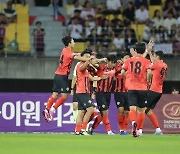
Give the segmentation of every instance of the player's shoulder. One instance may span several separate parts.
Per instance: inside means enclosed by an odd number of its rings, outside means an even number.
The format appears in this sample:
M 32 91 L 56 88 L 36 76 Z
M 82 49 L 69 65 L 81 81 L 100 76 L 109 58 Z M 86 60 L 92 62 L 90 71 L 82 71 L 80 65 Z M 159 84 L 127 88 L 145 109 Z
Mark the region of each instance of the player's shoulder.
M 68 48 L 63 48 L 62 53 L 67 54 L 72 54 L 74 52 Z

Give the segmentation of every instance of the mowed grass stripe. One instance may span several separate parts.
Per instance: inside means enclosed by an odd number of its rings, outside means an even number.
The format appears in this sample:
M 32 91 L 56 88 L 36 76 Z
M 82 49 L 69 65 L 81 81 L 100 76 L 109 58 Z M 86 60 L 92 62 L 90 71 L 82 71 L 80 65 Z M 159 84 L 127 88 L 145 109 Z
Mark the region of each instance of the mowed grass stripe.
M 141 154 L 139 153 L 148 154 L 169 154 L 171 153 L 176 154 L 180 154 L 180 135 L 178 134 L 170 135 L 170 134 L 159 136 L 146 134 L 138 138 L 134 138 L 130 135 L 124 136 L 117 135 L 113 136 L 109 136 L 106 134 L 98 134 L 90 136 L 78 136 L 70 134 L 48 134 L 18 133 L 4 133 L 6 134 L 0 133 L 0 149 L 2 154 L 10 154 L 14 153 L 21 154 L 41 154 L 39 153 L 47 154 L 51 153 L 66 154 L 92 154 L 96 153 L 109 154 L 123 153 L 132 154 Z

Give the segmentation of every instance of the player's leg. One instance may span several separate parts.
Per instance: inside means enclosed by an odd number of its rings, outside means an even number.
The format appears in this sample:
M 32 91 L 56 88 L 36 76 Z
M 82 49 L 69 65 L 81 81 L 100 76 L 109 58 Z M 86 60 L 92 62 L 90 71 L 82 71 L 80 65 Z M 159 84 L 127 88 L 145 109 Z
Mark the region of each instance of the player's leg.
M 156 130 L 155 131 L 155 135 L 163 135 L 162 130 L 160 128 L 158 120 L 156 116 L 151 109 L 146 109 L 146 114 L 150 119 L 152 123 Z
M 54 84 L 53 91 L 60 93 L 61 93 L 61 97 L 58 98 L 55 103 L 51 108 L 50 111 L 49 110 L 51 120 L 53 120 L 53 117 L 56 109 L 60 106 L 66 101 L 68 97 L 68 93 L 70 93 L 70 87 L 69 89 L 70 83 L 69 85 L 68 77 L 63 75 L 55 75 Z
M 49 97 L 45 110 L 42 111 L 44 112 L 42 112 L 45 119 L 45 121 L 49 122 L 50 121 L 51 121 L 49 112 L 51 107 L 52 107 L 52 106 L 54 102 L 57 98 L 58 97 L 58 93 L 57 92 L 53 92 L 51 96 Z
M 124 97 L 124 117 L 123 126 L 125 133 L 126 134 L 127 134 L 126 130 L 129 122 L 129 110 L 130 112 L 129 106 L 127 94 L 127 92 L 122 93 L 124 94 L 123 97 L 124 95 L 123 99 Z
M 86 111 L 84 110 L 78 110 L 78 113 L 76 122 L 75 133 L 76 135 L 80 135 L 82 124 L 83 118 Z
M 139 90 L 138 92 L 137 90 L 138 96 L 138 105 L 137 112 L 138 110 L 137 120 L 137 124 L 138 134 L 139 136 L 142 135 L 142 131 L 144 123 L 145 117 L 145 109 L 147 102 L 147 91 L 145 90 Z
M 149 90 L 148 92 L 147 99 L 148 97 L 147 102 L 148 100 L 147 104 L 147 108 L 145 112 L 146 114 L 150 119 L 152 123 L 156 130 L 155 129 L 155 134 L 157 135 L 161 135 L 163 134 L 160 128 L 158 120 L 155 114 L 154 112 L 153 114 L 153 110 L 158 102 L 162 95 L 161 93 L 157 93 Z
M 55 110 L 60 106 L 67 100 L 68 96 L 68 94 L 66 93 L 61 93 L 61 97 L 59 97 L 55 103 L 51 108 L 49 112 L 51 121 L 53 120 L 54 116 Z
M 73 113 L 74 121 L 76 121 L 78 113 L 78 102 L 73 102 Z
M 128 93 L 128 101 L 130 108 L 129 106 L 130 110 L 129 115 L 129 119 L 132 125 L 132 135 L 135 137 L 137 137 L 136 133 L 137 129 L 136 116 L 136 109 L 138 104 L 137 103 L 137 95 L 135 90 L 129 90 Z
M 127 130 L 126 132 L 129 121 L 129 110 L 124 110 L 124 118 L 123 125 L 124 135 L 127 135 Z
M 94 111 L 93 106 L 89 107 L 86 109 L 86 112 L 84 116 L 81 129 L 82 135 L 88 135 L 88 133 L 86 131 L 87 125 L 90 119 L 90 118 Z

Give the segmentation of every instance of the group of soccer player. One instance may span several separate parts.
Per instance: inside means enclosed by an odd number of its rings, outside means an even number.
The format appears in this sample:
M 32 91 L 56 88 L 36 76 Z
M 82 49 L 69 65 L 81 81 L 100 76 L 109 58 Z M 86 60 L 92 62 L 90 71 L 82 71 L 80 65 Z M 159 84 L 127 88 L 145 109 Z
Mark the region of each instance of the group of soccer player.
M 163 51 L 152 52 L 154 44 L 151 40 L 146 47 L 145 43 L 137 43 L 134 48 L 130 49 L 130 53 L 123 53 L 118 57 L 114 55 L 108 55 L 107 57 L 98 59 L 93 51 L 89 49 L 84 50 L 81 54 L 72 52 L 72 49 L 75 44 L 74 40 L 70 36 L 66 36 L 61 39 L 65 46 L 60 55 L 59 65 L 55 73 L 53 87 L 53 92 L 48 101 L 45 109 L 43 112 L 44 119 L 48 122 L 52 121 L 56 109 L 65 102 L 70 91 L 73 96 L 73 108 L 76 122 L 75 131 L 75 135 L 91 135 L 102 120 L 108 135 L 114 135 L 111 129 L 110 123 L 108 115 L 110 106 L 111 94 L 114 93 L 114 99 L 116 103 L 118 114 L 117 116 L 119 129 L 121 135 L 127 135 L 126 129 L 129 122 L 130 121 L 132 125 L 132 134 L 134 138 L 142 135 L 142 131 L 145 118 L 145 114 L 149 117 L 156 129 L 155 134 L 163 135 L 157 119 L 153 111 L 162 94 L 162 89 L 167 70 L 167 64 L 163 60 Z M 71 88 L 69 86 L 68 75 L 69 75 L 73 59 L 79 60 L 74 70 Z M 94 122 L 87 132 L 86 128 L 88 124 L 95 116 Z M 97 105 L 99 112 L 97 110 L 91 98 L 96 98 Z M 59 93 L 62 95 L 58 98 Z

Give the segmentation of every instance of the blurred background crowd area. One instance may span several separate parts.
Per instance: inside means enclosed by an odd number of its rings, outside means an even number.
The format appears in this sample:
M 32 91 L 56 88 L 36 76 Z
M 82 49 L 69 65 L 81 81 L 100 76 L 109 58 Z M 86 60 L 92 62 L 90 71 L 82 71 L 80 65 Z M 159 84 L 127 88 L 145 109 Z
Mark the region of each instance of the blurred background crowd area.
M 24 55 L 35 57 L 58 57 L 63 45 L 61 41 L 62 36 L 69 34 L 75 39 L 76 43 L 74 50 L 76 52 L 82 52 L 85 48 L 90 47 L 99 54 L 105 55 L 110 53 L 117 54 L 128 50 L 137 42 L 144 42 L 148 43 L 150 39 L 155 42 L 154 50 L 162 50 L 167 56 L 176 56 L 180 55 L 180 0 L 87 0 L 89 1 L 81 0 L 49 0 L 45 1 L 41 0 L 34 0 L 30 1 L 26 0 L 12 0 L 14 1 L 0 0 L 0 50 L 1 56 Z

